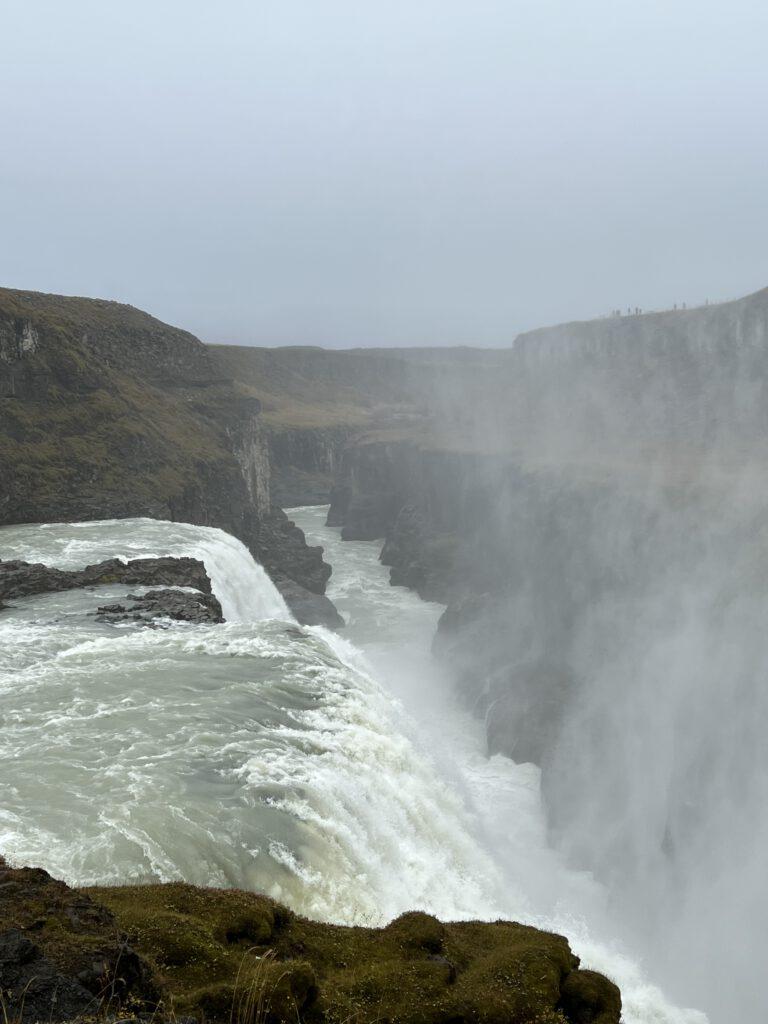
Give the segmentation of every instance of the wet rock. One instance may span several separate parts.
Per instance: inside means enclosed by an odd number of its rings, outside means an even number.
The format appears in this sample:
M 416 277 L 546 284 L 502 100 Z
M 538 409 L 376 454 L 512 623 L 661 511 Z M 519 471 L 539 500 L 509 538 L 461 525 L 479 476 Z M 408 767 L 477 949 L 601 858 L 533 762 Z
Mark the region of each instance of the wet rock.
M 116 623 L 129 621 L 154 625 L 159 619 L 169 619 L 200 624 L 208 623 L 215 624 L 224 622 L 221 605 L 213 595 L 169 589 L 150 590 L 145 595 L 128 595 L 127 601 L 135 602 L 129 606 L 118 603 L 99 607 L 96 616 L 97 620 L 112 623 Z
M 331 629 L 339 629 L 345 625 L 344 620 L 332 602 L 324 595 L 313 593 L 292 580 L 280 575 L 276 575 L 272 578 L 293 615 L 301 625 L 321 625 Z
M 565 666 L 542 660 L 527 665 L 508 668 L 489 681 L 489 692 L 492 698 L 486 713 L 486 728 L 489 754 L 502 753 L 519 762 L 531 762 L 541 766 L 546 766 L 569 713 L 572 698 L 578 687 L 574 674 Z
M 79 570 L 62 570 L 39 563 L 31 563 L 17 560 L 0 562 L 0 599 L 11 600 L 43 593 L 104 585 L 121 584 L 172 587 L 177 586 L 192 587 L 206 594 L 211 594 L 211 583 L 203 563 L 195 558 L 160 557 L 136 559 L 125 562 L 115 558 L 96 563 Z
M 410 476 L 414 466 L 414 447 L 409 444 L 388 444 L 367 439 L 346 448 L 343 453 L 336 483 L 331 493 L 331 501 L 327 521 L 328 526 L 342 526 L 342 540 L 371 540 L 385 537 L 407 499 L 410 489 Z
M 453 581 L 458 540 L 455 535 L 437 532 L 419 508 L 413 505 L 406 505 L 399 512 L 387 535 L 380 557 L 381 562 L 390 567 L 390 582 L 396 586 L 405 586 L 417 592 L 423 599 L 441 601 L 450 591 Z
M 269 514 L 264 516 L 258 526 L 258 532 L 250 549 L 276 583 L 280 579 L 289 579 L 312 593 L 323 595 L 332 569 L 322 558 L 323 549 L 318 546 L 308 546 L 303 531 L 290 520 L 282 510 L 273 507 Z

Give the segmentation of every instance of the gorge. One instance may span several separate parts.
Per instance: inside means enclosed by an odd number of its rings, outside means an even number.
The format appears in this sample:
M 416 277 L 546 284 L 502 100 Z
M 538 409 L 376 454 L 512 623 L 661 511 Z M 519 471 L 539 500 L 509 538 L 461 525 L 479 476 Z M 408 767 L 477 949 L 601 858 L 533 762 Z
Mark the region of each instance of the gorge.
M 226 622 L 149 628 L 95 622 L 93 611 L 128 594 L 119 584 L 22 597 L 3 612 L 3 759 L 14 785 L 3 807 L 2 854 L 82 886 L 172 880 L 261 891 L 312 919 L 377 926 L 410 909 L 452 919 L 507 917 L 566 934 L 581 960 L 619 983 L 626 1022 L 699 1021 L 698 1006 L 715 1022 L 760 1018 L 766 803 L 764 641 L 768 291 L 722 306 L 565 325 L 521 336 L 511 349 L 358 350 L 210 348 L 134 309 L 112 303 L 1 291 L 0 322 L 0 555 L 69 570 L 113 558 L 196 558 L 203 562 Z M 64 817 L 62 790 L 74 801 Z

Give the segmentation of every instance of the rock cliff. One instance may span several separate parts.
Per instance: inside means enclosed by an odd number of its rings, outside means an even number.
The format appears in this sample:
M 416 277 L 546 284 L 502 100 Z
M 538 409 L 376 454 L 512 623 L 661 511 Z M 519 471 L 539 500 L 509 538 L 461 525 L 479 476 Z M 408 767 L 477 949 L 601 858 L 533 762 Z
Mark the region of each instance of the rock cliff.
M 269 447 L 261 421 L 259 402 L 232 383 L 215 363 L 208 348 L 190 334 L 164 324 L 134 308 L 110 302 L 0 289 L 0 524 L 145 516 L 219 527 L 241 539 L 278 582 L 289 580 L 292 601 L 299 592 L 305 606 L 312 603 L 309 594 L 322 595 L 330 571 L 319 550 L 307 547 L 303 535 L 271 501 Z

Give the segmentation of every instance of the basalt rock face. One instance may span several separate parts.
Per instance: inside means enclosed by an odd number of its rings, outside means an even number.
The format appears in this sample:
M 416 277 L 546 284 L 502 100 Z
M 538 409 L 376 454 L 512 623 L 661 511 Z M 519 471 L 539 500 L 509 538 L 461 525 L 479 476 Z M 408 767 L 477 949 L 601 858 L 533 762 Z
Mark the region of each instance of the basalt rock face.
M 242 540 L 259 561 L 308 589 L 321 592 L 328 574 L 319 549 L 309 549 L 283 514 L 273 507 L 270 491 L 270 454 L 260 415 L 260 401 L 232 383 L 198 339 L 131 307 L 110 302 L 0 289 L 0 523 L 63 521 L 148 516 L 222 528 Z
M 291 580 L 278 575 L 272 576 L 291 612 L 299 623 L 303 625 L 321 625 L 334 630 L 344 627 L 344 620 L 337 610 L 334 604 L 323 594 L 314 593 Z
M 409 444 L 372 441 L 349 446 L 343 453 L 338 480 L 332 492 L 327 524 L 342 527 L 342 538 L 346 540 L 370 540 L 383 538 L 405 502 L 415 483 L 413 476 L 418 455 L 417 450 Z
M 282 508 L 287 508 L 310 505 L 321 505 L 329 503 L 341 450 L 355 431 L 353 426 L 338 425 L 330 427 L 301 427 L 267 428 L 266 432 L 271 470 L 271 492 L 274 503 Z
M 260 561 L 275 580 L 286 578 L 314 594 L 323 595 L 332 568 L 322 560 L 322 548 L 308 546 L 303 531 L 292 522 L 282 510 L 273 509 L 271 515 L 260 521 L 256 531 L 256 544 L 261 556 Z
M 0 860 L 0 985 L 6 1010 L 18 1024 L 144 1013 L 159 1021 L 188 1018 L 218 1022 L 245 1019 L 249 1007 L 259 1006 L 258 1019 L 268 1024 L 336 1024 L 353 1019 L 363 1024 L 389 1020 L 410 1024 L 474 1021 L 484 1024 L 619 1024 L 621 1009 L 620 991 L 604 976 L 581 969 L 565 938 L 511 922 L 445 924 L 422 912 L 405 913 L 384 928 L 343 927 L 305 920 L 265 896 L 236 890 L 203 889 L 178 883 L 76 891 L 39 870 L 10 868 Z

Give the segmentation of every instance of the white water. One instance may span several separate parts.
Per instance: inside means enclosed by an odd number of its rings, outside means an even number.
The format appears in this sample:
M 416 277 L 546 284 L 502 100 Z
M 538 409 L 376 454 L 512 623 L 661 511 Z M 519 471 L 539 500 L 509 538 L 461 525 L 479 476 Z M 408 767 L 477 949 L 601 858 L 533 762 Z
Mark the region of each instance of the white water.
M 341 544 L 336 533 L 323 527 L 324 509 L 297 510 L 295 518 L 325 549 L 335 569 L 329 594 L 349 620 L 345 638 L 292 624 L 274 587 L 239 542 L 217 530 L 146 520 L 6 528 L 0 532 L 0 554 L 72 568 L 110 556 L 191 555 L 204 559 L 229 622 L 222 626 L 177 625 L 161 630 L 99 625 L 89 614 L 102 601 L 122 596 L 131 588 L 111 587 L 24 599 L 0 617 L 0 750 L 0 851 L 20 862 L 39 864 L 74 883 L 183 878 L 199 884 L 240 885 L 268 892 L 306 914 L 340 922 L 382 922 L 407 909 L 422 908 L 448 919 L 509 916 L 564 932 L 585 962 L 606 972 L 622 986 L 626 1021 L 635 1024 L 693 1024 L 703 1017 L 670 1006 L 611 935 L 602 890 L 586 876 L 567 871 L 547 844 L 536 769 L 501 758 L 485 759 L 480 726 L 451 702 L 428 652 L 439 608 L 389 585 L 374 544 Z
M 341 542 L 339 531 L 325 527 L 325 508 L 290 509 L 289 514 L 305 532 L 309 543 L 323 544 L 326 559 L 335 567 L 327 592 L 347 620 L 344 636 L 360 650 L 375 676 L 401 701 L 407 713 L 406 724 L 417 748 L 429 752 L 437 774 L 460 796 L 466 820 L 477 845 L 477 853 L 492 860 L 502 893 L 493 916 L 506 916 L 567 935 L 583 963 L 612 977 L 621 986 L 626 1024 L 700 1024 L 707 1019 L 700 1012 L 673 1007 L 647 977 L 611 922 L 607 893 L 586 874 L 569 870 L 548 844 L 546 819 L 541 801 L 539 769 L 530 764 L 517 764 L 500 754 L 487 759 L 484 727 L 453 700 L 429 652 L 441 606 L 424 602 L 407 589 L 390 587 L 388 570 L 378 562 L 379 542 Z

